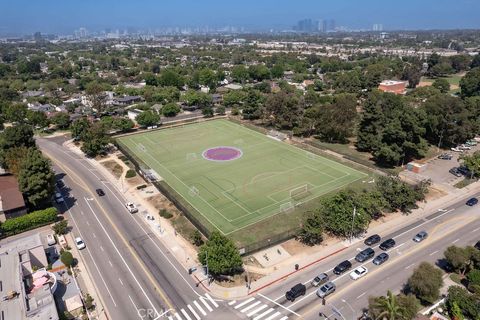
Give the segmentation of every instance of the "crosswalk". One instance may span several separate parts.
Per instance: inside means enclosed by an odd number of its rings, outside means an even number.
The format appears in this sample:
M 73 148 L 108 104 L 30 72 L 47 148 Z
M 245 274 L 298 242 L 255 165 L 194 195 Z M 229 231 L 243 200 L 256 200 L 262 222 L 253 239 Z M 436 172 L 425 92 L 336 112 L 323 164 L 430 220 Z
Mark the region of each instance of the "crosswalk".
M 280 311 L 274 308 L 268 304 L 261 300 L 256 297 L 251 297 L 246 300 L 237 302 L 238 301 L 230 301 L 228 304 L 229 306 L 243 314 L 248 318 L 252 320 L 285 320 L 289 318 Z
M 204 317 L 207 317 L 209 313 L 213 312 L 217 307 L 218 309 L 219 305 L 208 293 L 204 296 L 200 296 L 198 300 L 194 300 L 192 303 L 187 305 L 186 307 L 174 312 L 166 317 L 170 320 L 200 320 Z

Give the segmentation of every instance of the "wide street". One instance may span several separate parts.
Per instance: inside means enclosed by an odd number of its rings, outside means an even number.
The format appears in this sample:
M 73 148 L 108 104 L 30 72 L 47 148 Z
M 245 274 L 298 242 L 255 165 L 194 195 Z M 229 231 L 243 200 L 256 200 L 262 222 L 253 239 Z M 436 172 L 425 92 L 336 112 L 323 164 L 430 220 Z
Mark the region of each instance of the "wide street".
M 113 187 L 87 160 L 63 147 L 60 139 L 39 139 L 38 144 L 55 161 L 57 173 L 65 173 L 63 180 L 66 186 L 61 192 L 70 195 L 67 202 L 70 207 L 66 216 L 72 221 L 74 236 L 82 236 L 88 246 L 82 255 L 110 313 L 116 319 L 149 319 L 145 313 L 160 314 L 170 309 L 164 316 L 173 319 L 225 319 L 246 318 L 258 320 L 296 319 L 319 319 L 319 311 L 334 319 L 354 319 L 361 315 L 362 311 L 367 305 L 369 296 L 385 295 L 388 289 L 398 293 L 419 262 L 425 261 L 440 264 L 445 248 L 453 244 L 460 246 L 472 245 L 480 239 L 480 210 L 465 205 L 466 199 L 458 199 L 457 203 L 421 218 L 412 217 L 412 223 L 390 234 L 381 234 L 383 240 L 390 238 L 396 239 L 396 246 L 388 251 L 390 259 L 380 266 L 373 265 L 371 260 L 363 264 L 354 261 L 355 255 L 366 246 L 361 241 L 355 242 L 347 249 L 323 260 L 302 271 L 259 291 L 252 291 L 249 297 L 235 301 L 225 301 L 215 300 L 197 285 L 180 264 L 176 262 L 154 233 L 150 231 L 140 215 L 128 213 L 124 206 L 126 200 L 122 192 Z M 315 293 L 316 289 L 310 283 L 312 278 L 325 271 L 337 287 L 336 292 L 327 297 L 325 307 Z M 307 284 L 307 293 L 293 302 L 285 300 L 285 292 L 299 282 Z M 353 264 L 352 269 L 340 276 L 333 275 L 332 270 L 342 260 L 350 260 Z M 350 279 L 349 272 L 361 265 L 367 267 L 369 271 L 365 277 L 355 281 Z M 424 229 L 430 235 L 425 241 L 418 243 L 411 241 L 415 234 Z M 106 197 L 98 197 L 95 193 L 95 188 L 104 188 Z M 381 251 L 377 244 L 373 246 L 377 256 Z
M 187 271 L 172 257 L 170 252 L 144 222 L 141 214 L 129 214 L 124 205 L 127 201 L 122 193 L 112 185 L 84 158 L 62 147 L 63 137 L 54 139 L 37 139 L 38 145 L 53 161 L 57 176 L 63 179 L 65 186 L 60 190 L 66 199 L 65 215 L 73 229 L 74 237 L 81 236 L 86 244 L 86 249 L 81 251 L 82 257 L 102 297 L 106 307 L 113 319 L 154 319 L 164 314 L 165 318 L 178 319 L 222 319 L 227 311 L 224 303 L 214 299 L 200 287 L 196 288 L 196 282 L 189 276 Z M 107 194 L 100 198 L 94 191 L 101 187 Z

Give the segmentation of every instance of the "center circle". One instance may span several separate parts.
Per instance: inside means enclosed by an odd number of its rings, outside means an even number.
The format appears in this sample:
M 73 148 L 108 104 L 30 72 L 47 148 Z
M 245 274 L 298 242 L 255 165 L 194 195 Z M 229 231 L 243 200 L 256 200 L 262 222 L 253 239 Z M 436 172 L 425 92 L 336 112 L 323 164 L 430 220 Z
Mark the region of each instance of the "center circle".
M 203 158 L 210 161 L 216 161 L 220 162 L 227 161 L 231 161 L 240 158 L 243 154 L 243 153 L 239 148 L 228 146 L 217 146 L 219 147 L 215 147 L 207 149 L 202 153 Z

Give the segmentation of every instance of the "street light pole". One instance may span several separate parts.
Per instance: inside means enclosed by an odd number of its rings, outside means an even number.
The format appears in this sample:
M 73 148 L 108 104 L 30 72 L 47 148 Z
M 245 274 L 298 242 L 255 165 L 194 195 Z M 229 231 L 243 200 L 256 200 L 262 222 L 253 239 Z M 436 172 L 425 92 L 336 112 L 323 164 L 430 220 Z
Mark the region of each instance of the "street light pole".
M 352 225 L 350 239 L 350 243 L 354 242 L 353 241 L 353 237 L 354 225 L 354 221 L 356 214 L 356 207 L 354 206 L 352 217 Z
M 341 301 L 349 306 L 349 307 L 352 311 L 352 320 L 355 320 L 355 312 L 352 306 L 344 299 L 341 300 Z

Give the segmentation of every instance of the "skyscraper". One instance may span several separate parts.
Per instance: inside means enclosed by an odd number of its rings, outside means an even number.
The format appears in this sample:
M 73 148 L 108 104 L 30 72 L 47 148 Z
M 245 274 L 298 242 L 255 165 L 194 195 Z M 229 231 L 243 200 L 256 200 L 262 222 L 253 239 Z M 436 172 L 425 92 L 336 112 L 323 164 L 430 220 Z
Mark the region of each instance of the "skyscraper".
M 374 31 L 383 31 L 383 25 L 381 24 L 373 24 L 372 29 Z

